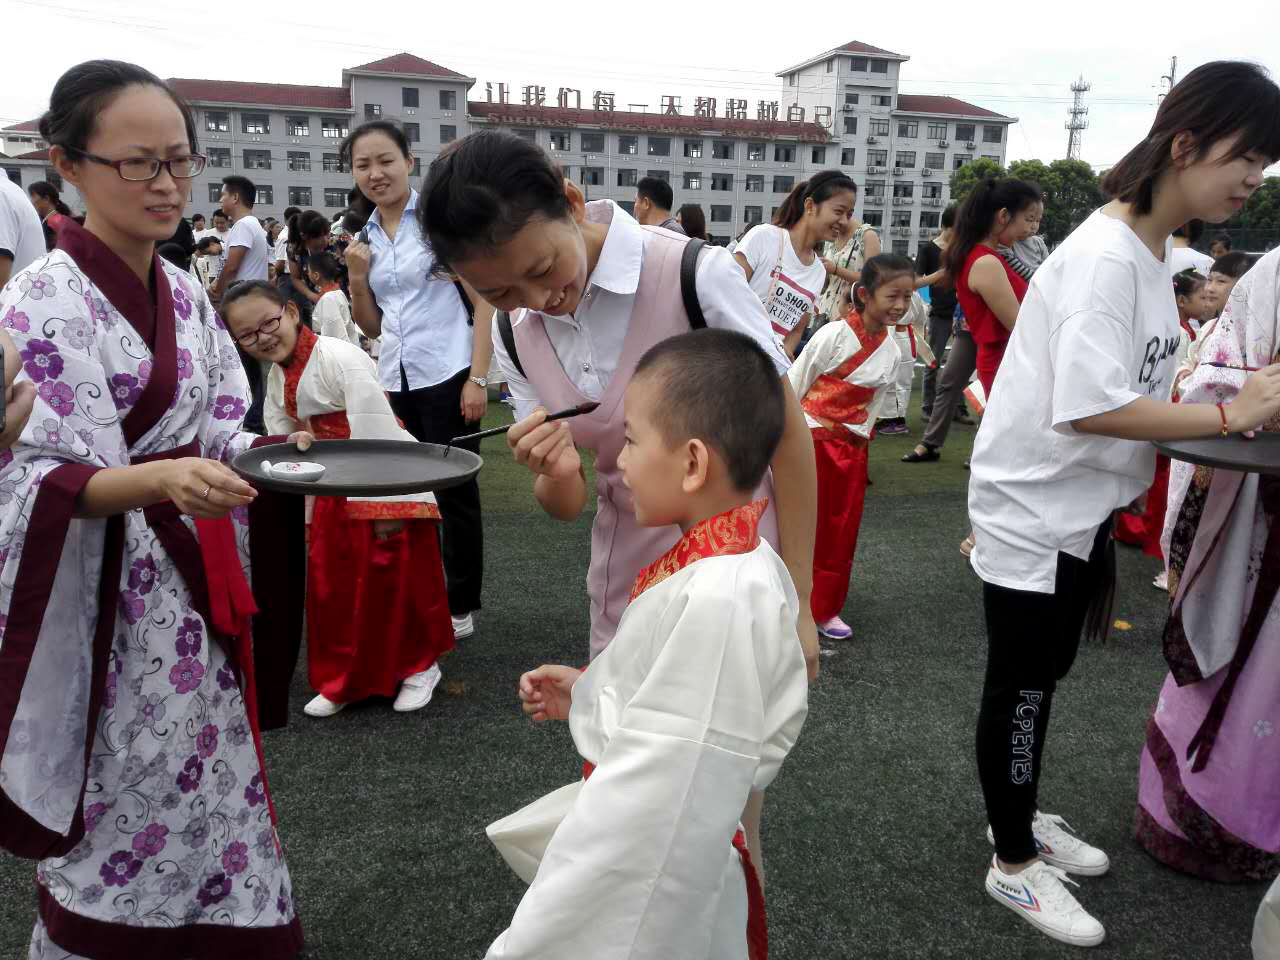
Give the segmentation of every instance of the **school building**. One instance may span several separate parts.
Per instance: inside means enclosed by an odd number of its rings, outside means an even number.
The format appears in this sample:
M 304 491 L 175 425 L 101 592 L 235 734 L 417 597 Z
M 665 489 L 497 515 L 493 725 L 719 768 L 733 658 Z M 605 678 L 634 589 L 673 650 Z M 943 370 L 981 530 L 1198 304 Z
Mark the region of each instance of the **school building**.
M 176 78 L 169 81 L 195 108 L 207 170 L 194 182 L 190 212 L 210 213 L 216 206 L 222 176 L 242 172 L 259 186 L 257 215 L 279 217 L 286 206 L 318 209 L 332 215 L 344 208 L 352 179 L 339 160 L 338 145 L 353 125 L 375 117 L 393 120 L 406 131 L 414 156 L 414 183 L 446 144 L 477 129 L 503 128 L 543 146 L 592 199 L 611 198 L 630 209 L 638 179 L 657 175 L 672 184 L 676 204 L 699 203 L 715 241 L 725 244 L 752 224 L 767 221 L 795 183 L 822 169 L 841 167 L 859 184 L 858 217 L 877 227 L 887 249 L 913 255 L 919 243 L 937 233 L 953 170 L 983 155 L 1005 164 L 1009 128 L 1016 119 L 949 96 L 899 94 L 899 80 L 908 56 L 853 41 L 780 71 L 777 100 L 663 96 L 657 105 L 624 104 L 613 92 L 486 83 L 476 91 L 476 79 L 405 52 L 344 70 L 340 87 Z M 0 165 L 21 184 L 46 177 L 47 154 L 29 122 L 0 131 Z

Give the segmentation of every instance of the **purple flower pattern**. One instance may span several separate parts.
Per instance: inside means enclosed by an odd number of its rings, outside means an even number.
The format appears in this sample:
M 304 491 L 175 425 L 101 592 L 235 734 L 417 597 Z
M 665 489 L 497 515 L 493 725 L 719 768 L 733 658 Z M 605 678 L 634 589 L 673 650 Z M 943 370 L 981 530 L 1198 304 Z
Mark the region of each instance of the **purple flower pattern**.
M 117 373 L 110 378 L 110 389 L 112 398 L 118 410 L 123 410 L 136 404 L 141 395 L 143 385 L 136 376 L 126 373 Z
M 171 669 L 169 676 L 170 682 L 179 694 L 191 693 L 198 688 L 205 672 L 203 665 L 192 657 L 182 657 Z
M 165 848 L 167 841 L 168 829 L 165 825 L 152 823 L 147 826 L 133 837 L 132 848 L 135 854 L 144 859 L 158 855 Z
M 29 275 L 22 277 L 19 283 L 19 290 L 33 300 L 55 297 L 56 293 L 56 286 L 52 276 L 46 273 L 38 273 L 34 277 Z
M 208 759 L 217 751 L 219 731 L 214 724 L 206 724 L 202 729 L 196 739 L 197 750 L 201 759 Z
M 182 623 L 178 628 L 177 639 L 175 645 L 176 652 L 181 657 L 190 657 L 196 655 L 201 648 L 203 627 L 202 622 L 194 617 L 184 617 Z
M 178 350 L 177 364 L 179 380 L 189 380 L 194 374 L 194 367 L 191 352 L 184 348 Z
M 240 420 L 247 410 L 244 402 L 240 397 L 224 394 L 216 397 L 213 407 L 213 415 L 215 419 L 228 420 Z
M 128 580 L 128 587 L 141 595 L 145 595 L 151 592 L 155 584 L 157 576 L 157 568 L 154 558 L 150 553 L 136 560 L 131 564 Z
M 54 342 L 46 339 L 32 339 L 27 342 L 27 347 L 19 352 L 24 362 L 24 368 L 32 381 L 38 384 L 48 379 L 56 379 L 61 376 L 64 368 L 64 362 Z
M 40 398 L 56 413 L 61 417 L 69 417 L 75 410 L 73 390 L 64 382 L 49 380 L 38 385 L 37 392 Z
M 106 862 L 101 865 L 99 873 L 106 886 L 125 886 L 138 875 L 143 865 L 141 860 L 135 857 L 131 851 L 116 851 L 109 856 Z
M 231 890 L 232 883 L 230 878 L 223 871 L 207 877 L 197 893 L 197 899 L 201 905 L 207 908 L 221 901 L 227 897 Z
M 177 777 L 177 784 L 183 793 L 189 793 L 198 788 L 203 777 L 204 767 L 199 756 L 191 756 L 186 762 L 182 771 Z
M 5 314 L 2 322 L 5 327 L 19 332 L 26 333 L 30 332 L 30 323 L 29 316 L 24 312 L 19 311 L 14 307 L 11 306 Z
M 121 592 L 119 600 L 121 614 L 129 625 L 136 624 L 145 614 L 146 604 L 134 590 L 126 590 Z
M 227 846 L 222 856 L 222 863 L 227 875 L 236 876 L 242 873 L 247 869 L 249 864 L 248 855 L 248 845 L 241 841 L 234 841 Z

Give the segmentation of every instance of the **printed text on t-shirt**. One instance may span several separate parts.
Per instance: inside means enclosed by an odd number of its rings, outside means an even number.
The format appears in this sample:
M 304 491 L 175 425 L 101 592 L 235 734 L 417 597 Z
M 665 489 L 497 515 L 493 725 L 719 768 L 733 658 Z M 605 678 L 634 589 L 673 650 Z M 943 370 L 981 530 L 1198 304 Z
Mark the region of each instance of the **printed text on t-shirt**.
M 792 332 L 807 314 L 812 314 L 816 294 L 803 288 L 779 268 L 772 271 L 773 288 L 768 303 L 768 313 L 772 326 L 777 333 L 784 336 Z
M 1155 372 L 1163 362 L 1176 354 L 1179 346 L 1179 337 L 1169 338 L 1152 337 L 1147 343 L 1143 362 L 1139 372 L 1139 383 L 1147 385 L 1147 395 L 1154 395 L 1162 385 L 1164 377 L 1155 379 Z

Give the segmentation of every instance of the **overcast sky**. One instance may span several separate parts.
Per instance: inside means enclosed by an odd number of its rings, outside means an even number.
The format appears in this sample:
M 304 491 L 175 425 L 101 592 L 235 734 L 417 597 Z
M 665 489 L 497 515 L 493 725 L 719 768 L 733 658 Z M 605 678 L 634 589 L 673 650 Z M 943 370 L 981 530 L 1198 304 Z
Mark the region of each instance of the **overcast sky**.
M 448 2 L 444 0 L 307 0 L 301 3 L 230 0 L 184 3 L 152 0 L 0 0 L 4 45 L 0 125 L 35 118 L 47 105 L 47 93 L 63 70 L 82 60 L 105 57 L 135 61 L 161 76 L 338 85 L 342 68 L 406 50 L 478 79 L 470 98 L 485 99 L 485 81 L 531 84 L 559 87 L 614 91 L 618 104 L 647 103 L 656 110 L 661 94 L 678 94 L 689 111 L 696 95 L 749 99 L 776 99 L 781 86 L 775 72 L 854 39 L 911 56 L 903 68 L 901 92 L 953 95 L 1020 119 L 1010 133 L 1009 159 L 1064 157 L 1070 82 L 1081 75 L 1092 84 L 1082 158 L 1096 165 L 1113 163 L 1147 132 L 1171 56 L 1177 55 L 1179 76 L 1208 59 L 1254 59 L 1280 77 L 1277 0 L 1237 0 L 1221 5 L 1173 0 L 1154 5 L 1102 0 L 1072 0 L 1066 3 L 994 4 L 980 10 L 966 3 L 919 0 L 911 4 L 850 2 L 847 17 L 837 14 L 838 5 L 646 0 L 642 3 Z M 789 11 L 815 10 L 812 19 L 789 19 Z

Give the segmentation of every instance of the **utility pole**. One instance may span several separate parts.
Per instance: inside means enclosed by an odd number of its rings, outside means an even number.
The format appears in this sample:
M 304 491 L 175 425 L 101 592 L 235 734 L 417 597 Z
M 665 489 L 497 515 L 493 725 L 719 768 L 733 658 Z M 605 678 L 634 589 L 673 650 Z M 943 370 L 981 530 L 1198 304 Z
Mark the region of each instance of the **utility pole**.
M 1161 81 L 1167 83 L 1170 90 L 1176 84 L 1177 78 L 1177 57 L 1176 55 L 1171 58 L 1169 73 L 1160 77 Z M 1158 101 L 1162 101 L 1164 96 L 1167 95 L 1167 90 L 1159 95 Z
M 1073 93 L 1073 102 L 1069 112 L 1069 118 L 1064 127 L 1069 133 L 1067 153 L 1067 159 L 1079 160 L 1081 151 L 1083 131 L 1090 125 L 1087 119 L 1088 109 L 1084 104 L 1084 94 L 1092 88 L 1081 76 L 1078 80 L 1069 86 Z

